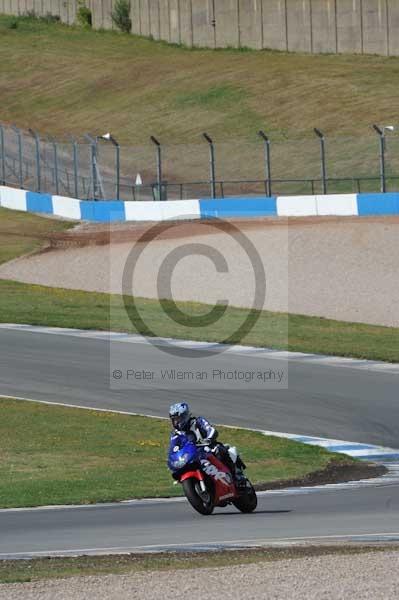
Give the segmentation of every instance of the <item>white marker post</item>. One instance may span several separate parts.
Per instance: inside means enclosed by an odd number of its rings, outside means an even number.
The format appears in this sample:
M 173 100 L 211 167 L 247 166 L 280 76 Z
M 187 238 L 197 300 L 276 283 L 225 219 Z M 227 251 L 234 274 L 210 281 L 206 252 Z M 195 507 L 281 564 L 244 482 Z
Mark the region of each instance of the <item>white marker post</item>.
M 136 200 L 136 191 L 137 191 L 139 192 L 138 196 L 140 196 L 140 185 L 141 187 L 143 184 L 142 178 L 139 172 L 136 176 L 135 182 L 134 197 Z M 139 188 L 138 190 L 136 190 L 137 186 Z M 140 199 L 139 197 L 138 199 Z

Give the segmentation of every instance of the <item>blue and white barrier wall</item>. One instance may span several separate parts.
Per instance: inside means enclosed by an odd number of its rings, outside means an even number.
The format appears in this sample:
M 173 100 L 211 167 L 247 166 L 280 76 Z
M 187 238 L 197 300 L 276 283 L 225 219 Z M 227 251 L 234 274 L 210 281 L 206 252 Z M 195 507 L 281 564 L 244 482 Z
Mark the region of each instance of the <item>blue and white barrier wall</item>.
M 67 197 L 31 192 L 0 185 L 0 206 L 11 209 L 36 213 L 50 214 L 70 219 L 97 222 L 126 221 L 160 221 L 180 219 L 201 219 L 239 217 L 243 218 L 258 217 L 289 216 L 352 216 L 399 215 L 399 193 L 349 194 L 338 194 L 306 196 L 268 197 L 238 197 L 222 199 L 203 199 L 155 202 L 145 201 L 83 201 Z

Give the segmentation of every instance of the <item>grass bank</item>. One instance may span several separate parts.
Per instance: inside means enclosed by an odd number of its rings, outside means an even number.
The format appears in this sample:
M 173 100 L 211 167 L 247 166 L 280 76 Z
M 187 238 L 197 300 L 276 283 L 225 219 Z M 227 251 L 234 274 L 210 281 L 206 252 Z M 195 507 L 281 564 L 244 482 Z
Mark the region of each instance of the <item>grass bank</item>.
M 253 330 L 243 337 L 237 337 L 235 343 L 296 351 L 372 359 L 399 363 L 399 330 L 394 328 L 343 322 L 315 317 L 260 311 L 258 320 Z M 0 279 L 0 322 L 89 329 L 109 330 L 136 333 L 138 329 L 134 321 L 130 321 L 121 296 L 102 293 L 78 291 L 27 284 Z M 213 342 L 221 342 L 233 332 L 238 330 L 248 314 L 246 309 L 228 307 L 222 319 L 211 325 L 189 326 L 189 317 L 199 318 L 209 313 L 210 307 L 204 304 L 189 302 L 177 302 L 176 308 L 188 315 L 188 324 L 179 324 L 180 316 L 171 302 L 166 302 L 169 318 L 165 314 L 159 300 L 135 298 L 135 305 L 142 319 L 157 336 Z M 176 321 L 169 317 L 176 316 Z
M 12 507 L 116 501 L 131 498 L 181 495 L 180 487 L 173 485 L 171 476 L 166 467 L 166 456 L 170 428 L 167 420 L 75 409 L 7 399 L 0 399 L 0 507 Z M 332 454 L 323 449 L 243 430 L 220 427 L 220 439 L 238 446 L 248 466 L 248 475 L 255 483 L 302 477 L 310 472 L 324 468 L 332 461 L 341 464 L 352 464 L 353 460 L 345 456 Z
M 103 131 L 111 130 L 121 142 L 133 144 L 147 142 L 150 133 L 159 134 L 163 140 L 184 141 L 210 130 L 217 139 L 252 134 L 261 127 L 270 133 L 291 131 L 308 132 L 315 126 L 336 132 L 338 122 L 340 130 L 359 135 L 359 126 L 369 127 L 372 122 L 395 122 L 398 116 L 399 92 L 395 77 L 399 71 L 399 58 L 374 56 L 293 54 L 273 51 L 255 51 L 190 49 L 110 31 L 88 31 L 26 18 L 0 16 L 1 47 L 0 54 L 2 81 L 2 119 L 56 135 L 70 132 L 79 135 L 84 131 L 97 132 L 100 122 Z
M 163 176 L 170 182 L 200 181 L 208 178 L 208 152 L 201 134 L 206 130 L 216 141 L 217 177 L 224 180 L 259 179 L 264 177 L 263 146 L 256 133 L 260 129 L 266 130 L 272 141 L 272 170 L 274 179 L 318 178 L 320 172 L 319 143 L 313 132 L 314 127 L 321 128 L 327 137 L 327 170 L 329 177 L 376 176 L 378 181 L 378 140 L 370 125 L 374 123 L 394 123 L 398 121 L 399 89 L 396 83 L 399 61 L 396 57 L 336 55 L 312 55 L 265 51 L 191 49 L 110 31 L 90 31 L 32 19 L 0 16 L 2 99 L 2 120 L 26 129 L 33 127 L 40 133 L 63 137 L 69 132 L 80 137 L 86 130 L 97 136 L 111 130 L 122 146 L 121 161 L 123 175 L 134 178 L 139 171 L 146 181 L 154 179 L 154 151 L 148 137 L 155 134 L 164 144 Z M 398 137 L 390 135 L 387 141 L 386 167 L 388 176 L 397 172 Z M 277 193 L 310 193 L 309 186 L 297 184 L 274 185 Z M 113 164 L 113 150 L 103 146 L 104 164 Z M 350 181 L 335 185 L 334 191 L 353 191 Z M 377 183 L 363 184 L 363 190 L 376 190 Z M 237 186 L 227 187 L 225 193 L 237 193 Z

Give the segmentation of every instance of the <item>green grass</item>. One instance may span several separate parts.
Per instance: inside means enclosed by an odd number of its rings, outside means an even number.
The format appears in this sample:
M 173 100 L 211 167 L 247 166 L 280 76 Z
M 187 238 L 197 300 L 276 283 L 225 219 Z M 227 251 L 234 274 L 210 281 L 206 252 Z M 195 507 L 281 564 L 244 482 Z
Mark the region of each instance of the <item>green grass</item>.
M 262 311 L 254 329 L 243 338 L 235 341 L 243 344 L 334 355 L 349 356 L 394 362 L 399 362 L 399 329 L 393 328 L 343 322 L 320 318 Z M 0 279 L 0 322 L 91 329 L 137 332 L 137 327 L 129 320 L 121 296 L 102 293 L 77 291 L 26 284 Z M 166 316 L 158 300 L 136 298 L 135 303 L 142 318 L 158 336 L 219 342 L 223 340 L 238 328 L 248 314 L 246 309 L 229 307 L 222 318 L 215 324 L 198 327 L 180 325 Z M 200 316 L 210 311 L 208 306 L 200 303 L 180 302 L 176 306 L 188 315 Z M 166 302 L 172 315 L 176 312 L 171 304 Z
M 312 55 L 269 51 L 192 49 L 110 31 L 95 31 L 32 19 L 0 16 L 0 72 L 2 84 L 2 121 L 27 129 L 33 127 L 43 135 L 47 133 L 66 140 L 66 133 L 80 136 L 88 130 L 95 136 L 110 130 L 121 144 L 121 172 L 130 179 L 140 172 L 146 184 L 155 178 L 154 148 L 148 138 L 154 134 L 163 144 L 163 176 L 170 183 L 207 180 L 209 175 L 208 150 L 201 133 L 208 132 L 216 143 L 217 178 L 221 180 L 258 180 L 264 177 L 263 143 L 257 135 L 259 129 L 266 131 L 272 140 L 272 179 L 318 179 L 320 175 L 320 146 L 312 128 L 319 127 L 326 135 L 327 175 L 332 178 L 376 176 L 376 181 L 363 183 L 363 191 L 378 189 L 379 153 L 377 136 L 370 127 L 372 123 L 396 123 L 399 118 L 399 87 L 395 84 L 399 73 L 399 58 L 364 55 Z M 387 178 L 399 172 L 398 136 L 389 134 L 385 153 Z M 274 192 L 279 194 L 312 193 L 310 184 L 274 184 Z M 102 143 L 99 151 L 102 167 L 114 165 L 114 148 Z M 354 181 L 330 183 L 330 192 L 357 192 Z M 247 185 L 247 193 L 261 193 L 259 186 Z M 236 185 L 225 188 L 225 194 L 240 193 Z M 390 179 L 392 190 L 398 183 Z
M 75 409 L 7 399 L 0 399 L 0 507 L 34 506 L 50 504 L 106 502 L 132 498 L 181 495 L 180 486 L 174 486 L 165 462 L 170 428 L 167 420 Z M 219 427 L 220 439 L 235 445 L 239 448 L 248 466 L 248 475 L 255 482 L 297 478 L 324 467 L 332 460 L 346 463 L 353 462 L 349 457 L 334 455 L 320 448 L 243 430 Z
M 33 214 L 0 208 L 0 264 L 17 257 L 39 249 L 45 244 L 49 236 L 53 232 L 62 231 L 74 225 L 68 222 L 40 217 Z
M 397 57 L 293 54 L 271 51 L 253 51 L 190 49 L 108 31 L 87 31 L 58 24 L 24 18 L 0 16 L 0 56 L 2 87 L 2 119 L 26 128 L 34 126 L 38 131 L 61 135 L 67 132 L 78 134 L 90 130 L 95 133 L 111 130 L 121 142 L 133 145 L 147 141 L 150 134 L 156 134 L 165 142 L 178 142 L 192 140 L 208 129 L 217 140 L 256 134 L 258 127 L 276 135 L 312 133 L 312 128 L 316 125 L 330 134 L 338 130 L 358 136 L 374 122 L 390 123 L 398 120 L 399 90 L 397 83 L 399 61 Z M 17 29 L 10 29 L 10 22 L 18 22 Z
M 226 106 L 231 106 L 246 99 L 247 95 L 245 90 L 236 86 L 224 84 L 226 85 L 217 85 L 204 91 L 187 93 L 182 93 L 176 97 L 176 105 L 180 107 L 188 107 L 192 108 L 199 107 L 203 107 L 210 110 L 213 108 L 226 108 Z
M 227 566 L 241 565 L 290 559 L 342 555 L 347 556 L 372 552 L 397 551 L 398 547 L 394 545 L 382 546 L 318 546 L 311 546 L 278 548 L 274 547 L 243 550 L 185 553 L 171 553 L 116 555 L 102 556 L 87 556 L 67 558 L 42 558 L 30 560 L 8 560 L 0 561 L 0 583 L 25 582 L 79 576 L 118 574 L 130 574 L 149 571 L 202 568 L 215 568 Z

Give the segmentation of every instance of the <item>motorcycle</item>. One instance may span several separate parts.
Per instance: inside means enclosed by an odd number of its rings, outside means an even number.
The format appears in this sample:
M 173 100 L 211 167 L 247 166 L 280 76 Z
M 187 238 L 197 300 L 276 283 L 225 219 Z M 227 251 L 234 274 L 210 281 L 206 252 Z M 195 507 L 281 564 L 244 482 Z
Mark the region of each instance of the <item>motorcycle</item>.
M 235 482 L 229 468 L 217 458 L 209 446 L 195 444 L 184 434 L 177 434 L 171 442 L 168 455 L 168 466 L 175 481 L 181 483 L 185 496 L 193 508 L 203 515 L 210 515 L 216 507 L 224 507 L 231 503 L 243 513 L 249 513 L 254 511 L 257 505 L 257 498 L 256 493 L 251 483 L 247 478 L 238 486 Z M 227 447 L 233 462 L 239 460 L 241 465 L 245 468 L 235 449 Z

